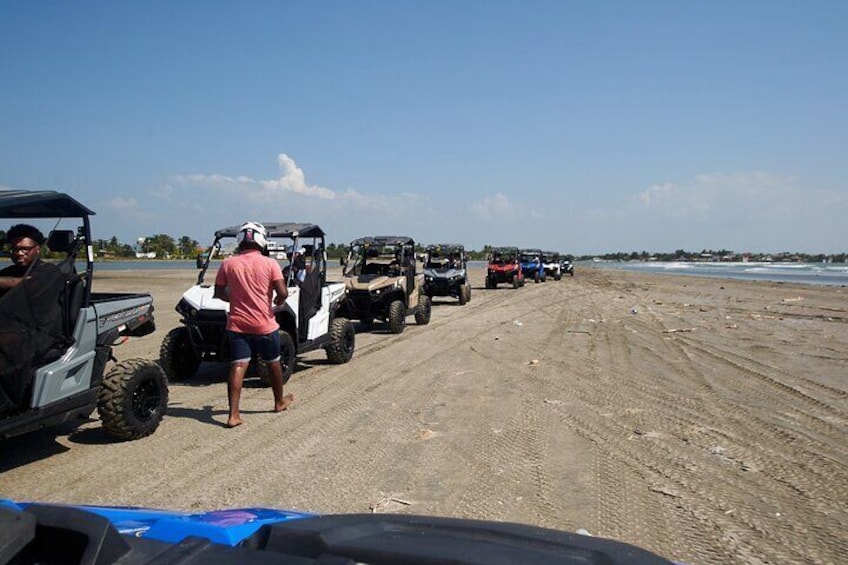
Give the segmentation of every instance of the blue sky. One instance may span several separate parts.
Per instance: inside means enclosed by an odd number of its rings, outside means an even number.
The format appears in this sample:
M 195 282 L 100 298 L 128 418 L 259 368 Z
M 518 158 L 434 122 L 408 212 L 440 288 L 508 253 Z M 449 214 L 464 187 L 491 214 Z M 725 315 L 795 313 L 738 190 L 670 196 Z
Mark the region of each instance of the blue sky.
M 848 243 L 848 3 L 768 1 L 275 1 L 0 1 L 0 188 L 65 190 L 96 211 L 94 236 L 132 242 L 139 236 L 166 233 L 209 242 L 213 229 L 250 219 L 320 223 L 334 243 L 364 235 L 404 234 L 423 242 L 458 241 L 478 250 L 485 244 L 543 247 L 579 254 L 625 251 L 699 250 L 845 252 Z

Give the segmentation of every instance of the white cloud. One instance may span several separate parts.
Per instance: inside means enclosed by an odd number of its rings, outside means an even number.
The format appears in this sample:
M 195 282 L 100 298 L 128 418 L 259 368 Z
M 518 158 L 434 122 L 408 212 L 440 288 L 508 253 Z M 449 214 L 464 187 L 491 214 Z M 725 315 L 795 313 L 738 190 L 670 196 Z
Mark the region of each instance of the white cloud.
M 278 164 L 281 174 L 277 179 L 257 180 L 249 176 L 242 175 L 233 177 L 217 173 L 205 174 L 181 174 L 172 176 L 169 180 L 174 184 L 184 186 L 192 186 L 202 189 L 222 191 L 239 190 L 240 197 L 255 200 L 265 200 L 276 199 L 288 193 L 308 198 L 316 198 L 326 200 L 336 199 L 337 195 L 334 191 L 317 185 L 310 185 L 306 182 L 304 172 L 291 157 L 282 153 L 277 158 Z
M 305 175 L 302 169 L 296 165 L 295 161 L 286 154 L 281 153 L 277 158 L 279 167 L 282 175 L 277 179 L 261 181 L 261 185 L 267 190 L 273 193 L 280 191 L 289 192 L 309 197 L 316 197 L 322 199 L 332 199 L 336 197 L 336 193 L 326 188 L 315 185 L 308 185 L 305 180 Z
M 113 197 L 107 201 L 107 206 L 115 210 L 120 211 L 130 211 L 137 210 L 139 206 L 138 201 L 134 198 Z
M 658 183 L 634 195 L 626 210 L 630 215 L 618 225 L 634 235 L 625 240 L 614 242 L 607 247 L 619 247 L 632 241 L 640 241 L 643 248 L 661 250 L 673 247 L 695 248 L 704 247 L 767 251 L 782 250 L 832 251 L 840 249 L 848 232 L 843 218 L 848 209 L 848 196 L 844 190 L 828 190 L 806 185 L 803 181 L 791 176 L 760 171 L 701 174 L 686 181 Z
M 634 200 L 649 210 L 668 217 L 705 219 L 743 209 L 749 214 L 771 209 L 798 194 L 798 190 L 792 177 L 762 172 L 742 172 L 738 173 L 712 173 L 700 175 L 682 183 L 667 182 L 655 185 L 635 195 Z
M 498 192 L 493 195 L 484 197 L 484 198 L 470 205 L 469 209 L 472 214 L 481 219 L 497 219 L 511 212 L 511 205 L 509 199 L 505 194 Z

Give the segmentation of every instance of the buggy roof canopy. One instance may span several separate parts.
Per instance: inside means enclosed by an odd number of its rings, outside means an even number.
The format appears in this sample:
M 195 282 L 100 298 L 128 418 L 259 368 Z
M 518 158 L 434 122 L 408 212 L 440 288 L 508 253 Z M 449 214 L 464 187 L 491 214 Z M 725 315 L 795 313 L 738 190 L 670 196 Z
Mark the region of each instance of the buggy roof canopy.
M 9 191 L 0 191 L 0 218 L 49 218 L 82 217 L 94 215 L 95 213 L 66 194 L 54 191 L 38 191 L 13 190 Z
M 324 236 L 325 232 L 318 226 L 314 224 L 304 223 L 260 222 L 266 229 L 268 233 L 268 237 L 286 238 L 303 237 L 307 238 Z M 215 238 L 235 237 L 240 230 L 243 224 L 218 229 L 215 233 Z
M 560 255 L 560 253 L 555 251 L 543 251 L 542 254 L 547 257 L 555 257 Z
M 504 247 L 495 247 L 491 248 L 491 252 L 494 253 L 518 253 L 518 250 L 519 251 L 517 247 L 511 247 L 508 246 Z
M 414 245 L 414 240 L 407 236 L 369 236 L 359 238 L 351 242 L 351 246 L 360 245 L 408 245 L 406 244 Z
M 527 248 L 525 249 L 521 249 L 521 253 L 524 254 L 542 254 L 541 250 L 532 248 Z
M 465 247 L 461 244 L 451 243 L 439 243 L 433 244 L 427 246 L 426 250 L 429 252 L 436 251 L 446 252 L 455 251 L 463 251 Z

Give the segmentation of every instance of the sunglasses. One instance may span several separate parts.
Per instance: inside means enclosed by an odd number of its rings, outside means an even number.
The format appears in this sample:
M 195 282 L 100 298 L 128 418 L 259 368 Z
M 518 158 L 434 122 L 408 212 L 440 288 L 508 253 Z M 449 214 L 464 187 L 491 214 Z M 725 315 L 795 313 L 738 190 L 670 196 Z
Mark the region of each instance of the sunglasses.
M 18 246 L 12 247 L 10 251 L 14 254 L 17 253 L 27 253 L 38 247 L 38 245 L 34 245 L 32 246 Z

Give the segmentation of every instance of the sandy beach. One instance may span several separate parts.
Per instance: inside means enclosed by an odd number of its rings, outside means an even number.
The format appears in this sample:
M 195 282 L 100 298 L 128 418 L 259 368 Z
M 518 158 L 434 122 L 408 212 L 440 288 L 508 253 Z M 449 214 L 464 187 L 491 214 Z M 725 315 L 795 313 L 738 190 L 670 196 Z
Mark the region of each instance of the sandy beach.
M 417 327 L 411 317 L 403 335 L 390 335 L 382 325 L 358 333 L 354 359 L 346 365 L 328 365 L 322 351 L 305 355 L 286 389 L 297 401 L 286 413 L 271 413 L 272 394 L 255 379 L 247 381 L 241 406 L 246 425 L 226 430 L 226 366 L 206 364 L 192 381 L 171 384 L 168 415 L 155 435 L 133 442 L 114 442 L 93 419 L 77 429 L 61 428 L 0 443 L 0 495 L 14 500 L 144 506 L 189 510 L 267 505 L 323 513 L 398 512 L 519 522 L 618 539 L 685 563 L 845 563 L 848 546 L 848 288 L 724 280 L 587 269 L 561 281 L 484 290 L 482 269 L 474 270 L 472 302 L 461 307 L 453 299 L 435 299 L 431 324 Z M 155 298 L 157 332 L 115 348 L 116 358 L 158 358 L 162 336 L 179 323 L 174 307 L 183 291 L 195 281 L 196 270 L 100 271 L 93 282 L 97 291 L 147 291 Z

